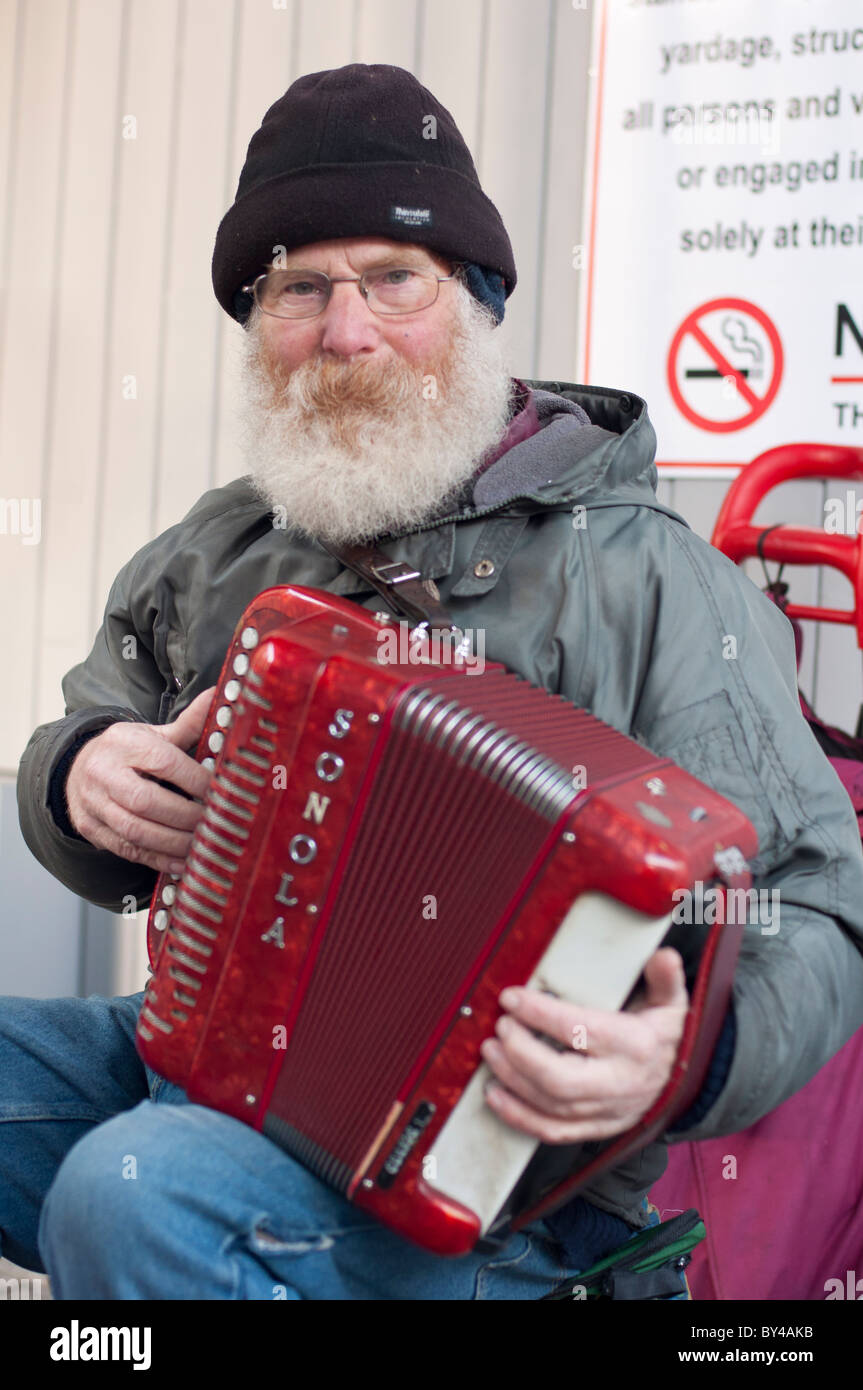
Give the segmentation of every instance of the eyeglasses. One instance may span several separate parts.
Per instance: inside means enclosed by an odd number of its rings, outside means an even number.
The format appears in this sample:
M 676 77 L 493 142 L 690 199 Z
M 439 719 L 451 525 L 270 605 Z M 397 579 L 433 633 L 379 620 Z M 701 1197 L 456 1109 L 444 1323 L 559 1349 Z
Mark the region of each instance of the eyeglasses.
M 369 308 L 375 313 L 383 316 L 413 313 L 430 307 L 438 299 L 440 283 L 455 279 L 456 273 L 440 277 L 430 270 L 421 270 L 414 267 L 387 266 L 366 272 L 358 277 L 339 277 L 334 279 L 319 271 L 302 269 L 272 270 L 257 277 L 253 283 L 242 287 L 244 293 L 251 294 L 260 311 L 281 318 L 307 318 L 319 315 L 328 305 L 334 283 L 356 283 Z

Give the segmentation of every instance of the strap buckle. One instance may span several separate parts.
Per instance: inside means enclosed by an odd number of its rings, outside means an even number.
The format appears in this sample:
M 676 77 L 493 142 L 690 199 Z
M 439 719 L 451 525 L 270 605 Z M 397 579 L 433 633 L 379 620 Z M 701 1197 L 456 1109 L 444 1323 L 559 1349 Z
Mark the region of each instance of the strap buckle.
M 409 569 L 405 562 L 399 561 L 392 561 L 382 564 L 370 564 L 371 570 L 381 582 L 391 585 L 396 585 L 402 582 L 420 578 L 420 571 Z M 388 575 L 383 572 L 390 570 L 403 571 L 395 575 Z

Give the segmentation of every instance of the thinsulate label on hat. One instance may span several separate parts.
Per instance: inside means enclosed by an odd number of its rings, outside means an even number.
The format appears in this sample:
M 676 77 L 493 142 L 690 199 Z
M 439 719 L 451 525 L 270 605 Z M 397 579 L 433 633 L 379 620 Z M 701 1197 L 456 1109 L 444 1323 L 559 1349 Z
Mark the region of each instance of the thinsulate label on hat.
M 429 227 L 433 225 L 432 213 L 430 208 L 418 208 L 399 205 L 393 205 L 390 209 L 390 220 L 407 226 L 414 226 Z

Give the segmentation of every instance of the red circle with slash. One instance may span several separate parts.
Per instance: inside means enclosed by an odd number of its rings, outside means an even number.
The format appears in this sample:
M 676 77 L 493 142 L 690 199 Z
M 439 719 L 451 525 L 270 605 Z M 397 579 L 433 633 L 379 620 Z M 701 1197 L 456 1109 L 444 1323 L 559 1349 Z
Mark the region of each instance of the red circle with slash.
M 669 348 L 667 367 L 668 386 L 673 400 L 684 417 L 699 428 L 717 433 L 734 431 L 750 425 L 766 411 L 776 396 L 781 381 L 783 366 L 782 344 L 777 330 L 771 319 L 757 305 L 743 299 L 728 297 L 706 302 L 691 312 L 680 325 Z M 700 326 L 699 319 L 710 312 L 723 309 L 736 310 L 752 317 L 765 331 L 773 352 L 773 371 L 767 391 L 763 396 L 757 396 L 739 370 L 733 366 Z M 677 378 L 677 359 L 681 345 L 687 334 L 691 334 L 716 365 L 723 377 L 733 377 L 739 393 L 750 407 L 742 416 L 729 420 L 713 420 L 694 410 L 683 397 Z

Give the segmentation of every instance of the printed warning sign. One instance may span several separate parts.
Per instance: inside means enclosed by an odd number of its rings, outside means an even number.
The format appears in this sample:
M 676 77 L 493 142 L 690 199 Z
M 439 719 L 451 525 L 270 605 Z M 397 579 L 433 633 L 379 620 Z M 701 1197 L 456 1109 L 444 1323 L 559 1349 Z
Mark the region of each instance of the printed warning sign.
M 656 468 L 667 477 L 728 479 L 767 449 L 801 440 L 863 446 L 863 294 L 859 264 L 863 250 L 863 0 L 592 0 L 583 11 L 592 33 L 583 219 L 571 243 L 578 298 L 576 381 L 620 390 L 643 400 L 656 435 Z
M 727 297 L 704 302 L 685 317 L 673 337 L 667 359 L 667 379 L 672 399 L 686 420 L 701 429 L 715 433 L 725 433 L 746 428 L 762 416 L 776 397 L 782 377 L 783 357 L 780 334 L 769 316 L 749 300 Z

